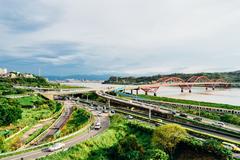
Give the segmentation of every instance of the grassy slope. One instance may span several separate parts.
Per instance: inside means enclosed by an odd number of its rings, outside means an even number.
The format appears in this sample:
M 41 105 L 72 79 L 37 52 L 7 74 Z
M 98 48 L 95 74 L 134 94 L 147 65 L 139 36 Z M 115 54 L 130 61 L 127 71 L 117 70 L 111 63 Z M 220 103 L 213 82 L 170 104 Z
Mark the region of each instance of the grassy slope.
M 111 160 L 111 157 L 109 157 L 109 153 L 112 147 L 117 144 L 120 140 L 126 136 L 126 135 L 133 134 L 135 135 L 138 141 L 144 148 L 146 150 L 151 147 L 152 127 L 147 125 L 148 131 L 147 133 L 145 129 L 146 125 L 141 123 L 144 127 L 140 127 L 139 122 L 134 123 L 131 125 L 133 123 L 127 123 L 127 121 L 123 121 L 125 122 L 111 122 L 111 127 L 106 131 L 100 135 L 89 140 L 85 142 L 79 144 L 73 147 L 66 151 L 59 152 L 41 159 L 42 160 L 63 160 L 61 159 L 68 160 L 76 159 L 81 160 Z M 201 157 L 204 159 L 206 156 L 209 160 L 213 160 L 215 159 L 211 156 L 205 153 L 201 153 L 201 154 L 196 153 L 194 157 Z M 188 153 L 188 151 L 184 151 L 183 155 L 180 154 L 178 160 L 188 160 L 182 158 L 186 156 L 185 152 Z M 191 157 L 192 156 L 188 156 L 187 158 Z M 198 160 L 200 159 L 195 159 Z
M 163 97 L 159 97 L 147 95 L 138 95 L 138 97 L 145 99 L 160 101 L 169 102 L 178 103 L 194 105 L 198 105 L 212 107 L 222 108 L 229 109 L 238 109 L 239 111 L 240 107 L 240 106 L 229 105 L 227 104 L 212 103 L 208 102 L 204 102 L 189 100 L 176 99 L 172 98 Z

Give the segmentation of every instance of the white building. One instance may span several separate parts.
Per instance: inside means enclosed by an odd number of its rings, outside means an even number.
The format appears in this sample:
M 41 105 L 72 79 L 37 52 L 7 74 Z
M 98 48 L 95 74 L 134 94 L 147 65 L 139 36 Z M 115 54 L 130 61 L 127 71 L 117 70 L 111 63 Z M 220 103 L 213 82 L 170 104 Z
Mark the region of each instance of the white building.
M 5 68 L 0 68 L 0 75 L 4 75 L 7 74 L 7 69 Z

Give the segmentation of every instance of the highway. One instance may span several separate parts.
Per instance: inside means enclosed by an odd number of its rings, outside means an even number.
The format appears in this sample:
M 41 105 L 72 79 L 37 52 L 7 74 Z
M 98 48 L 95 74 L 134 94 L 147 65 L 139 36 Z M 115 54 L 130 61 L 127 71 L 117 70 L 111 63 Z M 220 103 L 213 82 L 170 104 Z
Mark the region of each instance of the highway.
M 172 110 L 171 109 L 167 109 L 161 108 L 160 107 L 156 105 L 146 104 L 142 102 L 138 103 L 134 102 L 136 101 L 130 101 L 117 98 L 114 96 L 109 95 L 103 92 L 99 91 L 97 94 L 102 97 L 115 101 L 125 104 L 128 104 L 132 106 L 135 106 L 143 108 L 157 111 L 165 113 L 170 113 L 168 112 Z M 240 142 L 240 139 L 235 137 L 228 136 L 224 134 L 217 133 L 217 130 L 216 132 L 210 131 L 212 130 L 202 128 L 202 127 L 186 125 L 187 124 L 180 124 L 183 126 L 187 128 L 189 128 L 206 133 L 208 133 L 219 137 L 226 138 L 230 140 L 237 141 L 235 142 Z M 174 123 L 173 121 L 172 123 Z
M 53 136 L 61 127 L 63 127 L 69 118 L 73 110 L 73 106 L 74 104 L 70 101 L 64 101 L 64 107 L 65 107 L 64 111 L 60 116 L 49 129 L 38 141 L 37 144 L 39 144 L 43 141 L 49 137 Z
M 98 121 L 100 121 L 102 126 L 103 127 L 99 130 L 91 130 L 84 132 L 84 133 L 74 137 L 64 142 L 65 146 L 66 145 L 64 150 L 66 150 L 71 147 L 77 144 L 87 140 L 101 133 L 106 130 L 109 126 L 109 119 L 108 114 L 103 114 L 103 116 L 102 117 L 98 117 Z M 19 154 L 17 155 L 4 158 L 1 160 L 22 160 L 20 159 L 29 160 L 36 159 L 42 157 L 55 153 L 56 152 L 49 152 L 43 151 L 46 149 L 39 149 L 25 153 Z M 93 111 L 93 114 L 95 115 L 98 113 L 95 111 Z

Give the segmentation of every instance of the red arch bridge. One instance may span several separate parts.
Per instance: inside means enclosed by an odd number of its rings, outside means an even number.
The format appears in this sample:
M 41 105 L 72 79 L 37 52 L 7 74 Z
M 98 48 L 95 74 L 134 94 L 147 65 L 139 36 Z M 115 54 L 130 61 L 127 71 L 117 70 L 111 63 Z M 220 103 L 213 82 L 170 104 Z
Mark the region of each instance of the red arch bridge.
M 154 93 L 155 97 L 157 92 L 160 87 L 179 87 L 182 93 L 185 89 L 186 90 L 190 93 L 192 92 L 192 87 L 196 86 L 199 87 L 205 87 L 207 91 L 209 87 L 210 88 L 213 90 L 218 87 L 221 88 L 227 88 L 231 87 L 231 83 L 223 79 L 209 79 L 208 77 L 204 76 L 194 76 L 186 80 L 182 79 L 178 77 L 165 77 L 146 85 L 140 85 L 139 87 L 131 88 L 130 86 L 129 91 L 130 89 L 132 94 L 133 94 L 133 90 L 136 90 L 136 93 L 137 95 L 139 90 L 143 90 L 147 96 L 148 92 Z

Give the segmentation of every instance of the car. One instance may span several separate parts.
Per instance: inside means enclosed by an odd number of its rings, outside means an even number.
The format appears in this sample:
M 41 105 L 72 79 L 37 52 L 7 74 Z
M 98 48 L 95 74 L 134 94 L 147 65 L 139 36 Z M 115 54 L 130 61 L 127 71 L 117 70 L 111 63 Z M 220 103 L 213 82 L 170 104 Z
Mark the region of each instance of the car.
M 211 124 L 218 127 L 225 127 L 225 124 L 222 122 L 215 122 Z
M 97 131 L 98 130 L 101 128 L 101 123 L 99 122 L 97 122 L 94 127 Z
M 49 152 L 53 152 L 64 148 L 65 146 L 65 144 L 63 143 L 57 143 L 51 146 L 46 150 Z
M 113 110 L 110 111 L 111 114 L 115 114 L 115 111 Z
M 202 118 L 200 117 L 194 117 L 193 120 L 201 122 L 202 120 Z
M 222 143 L 223 147 L 224 147 L 231 150 L 236 153 L 240 153 L 240 148 L 233 144 L 226 142 L 224 142 Z
M 180 113 L 180 116 L 186 118 L 189 116 L 185 113 Z
M 133 119 L 133 116 L 131 115 L 127 115 L 128 120 L 129 119 Z
M 169 114 L 176 115 L 176 111 L 173 110 L 169 112 L 171 113 Z
M 155 122 L 155 125 L 156 127 L 161 126 L 161 123 L 157 122 Z

